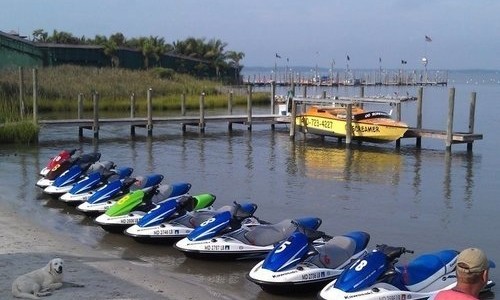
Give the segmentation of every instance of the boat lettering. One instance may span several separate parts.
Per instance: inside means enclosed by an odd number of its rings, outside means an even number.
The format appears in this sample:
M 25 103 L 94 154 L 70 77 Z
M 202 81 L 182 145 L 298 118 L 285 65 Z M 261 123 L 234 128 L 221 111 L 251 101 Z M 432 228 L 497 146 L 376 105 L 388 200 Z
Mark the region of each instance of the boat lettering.
M 310 125 L 314 127 L 320 127 L 330 129 L 334 128 L 333 127 L 333 121 L 317 119 L 315 118 L 310 118 Z
M 326 276 L 325 273 L 326 272 L 315 272 L 317 273 L 307 274 L 303 274 L 302 276 L 302 280 L 313 280 L 323 278 Z
M 157 230 L 154 230 L 153 233 L 155 235 L 168 235 L 179 234 L 179 230 L 171 229 L 161 229 Z
M 391 295 L 387 296 L 383 296 L 377 298 L 380 300 L 406 300 L 406 295 Z
M 210 251 L 226 251 L 230 250 L 230 246 L 228 245 L 208 245 L 204 246 L 204 249 Z
M 352 131 L 355 132 L 380 132 L 380 130 L 379 126 L 374 126 L 356 125 L 352 125 Z
M 136 222 L 140 219 L 136 218 L 132 219 L 127 218 L 129 219 L 124 219 L 120 220 L 120 223 L 125 224 L 133 224 L 138 223 Z
M 344 296 L 344 299 L 348 299 L 364 296 L 372 294 L 374 292 L 371 290 L 369 291 L 363 292 L 352 295 L 348 295 Z M 378 299 L 380 299 L 379 297 Z

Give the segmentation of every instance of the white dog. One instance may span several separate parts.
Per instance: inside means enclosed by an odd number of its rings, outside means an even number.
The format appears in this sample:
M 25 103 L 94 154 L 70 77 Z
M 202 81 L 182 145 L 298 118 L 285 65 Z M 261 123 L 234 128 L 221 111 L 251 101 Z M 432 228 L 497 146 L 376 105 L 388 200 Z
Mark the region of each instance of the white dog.
M 53 290 L 61 288 L 63 284 L 62 282 L 63 278 L 63 260 L 59 258 L 54 258 L 44 267 L 18 277 L 12 284 L 12 293 L 14 297 L 33 299 L 39 299 L 40 296 L 50 296 Z

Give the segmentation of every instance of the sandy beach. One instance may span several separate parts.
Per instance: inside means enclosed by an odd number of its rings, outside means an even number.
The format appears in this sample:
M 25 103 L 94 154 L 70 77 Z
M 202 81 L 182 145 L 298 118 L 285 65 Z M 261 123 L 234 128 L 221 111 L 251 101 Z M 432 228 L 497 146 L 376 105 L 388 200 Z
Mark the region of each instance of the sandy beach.
M 20 275 L 45 266 L 49 260 L 55 257 L 63 258 L 65 262 L 64 281 L 85 285 L 80 288 L 72 287 L 68 284 L 63 285 L 62 289 L 55 291 L 51 296 L 43 298 L 48 300 L 77 299 L 193 299 L 231 299 L 217 291 L 209 290 L 183 279 L 183 275 L 175 274 L 171 276 L 160 275 L 154 266 L 137 264 L 94 249 L 67 236 L 59 235 L 49 230 L 38 227 L 2 203 L 0 207 L 0 268 L 0 299 L 15 299 L 11 293 L 11 283 Z

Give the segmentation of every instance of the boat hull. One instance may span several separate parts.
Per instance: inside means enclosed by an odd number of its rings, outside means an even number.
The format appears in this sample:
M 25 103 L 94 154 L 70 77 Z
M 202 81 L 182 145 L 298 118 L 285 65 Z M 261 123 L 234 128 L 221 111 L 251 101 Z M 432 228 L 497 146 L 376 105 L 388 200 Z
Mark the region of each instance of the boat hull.
M 277 272 L 273 272 L 262 268 L 263 261 L 252 268 L 250 272 L 247 275 L 247 279 L 261 287 L 265 291 L 274 294 L 308 293 L 321 291 L 324 286 L 336 278 L 340 274 L 342 270 L 322 268 L 313 265 L 301 264 L 295 268 Z
M 351 123 L 351 129 L 352 139 L 376 143 L 386 143 L 394 141 L 402 137 L 408 128 L 406 124 L 389 119 L 384 119 L 383 122 L 377 119 L 370 119 L 362 121 L 357 121 L 353 120 Z M 340 138 L 345 138 L 347 133 L 346 131 L 347 125 L 346 120 L 339 119 L 326 116 L 326 115 L 307 113 L 296 117 L 295 122 L 296 126 L 303 132 L 324 136 L 330 136 Z
M 195 241 L 191 241 L 185 238 L 177 242 L 174 247 L 184 253 L 185 256 L 191 258 L 207 260 L 253 260 L 262 259 L 274 248 L 273 245 L 265 246 L 256 246 L 245 244 L 239 241 L 228 238 L 222 238 L 220 237 L 207 240 Z

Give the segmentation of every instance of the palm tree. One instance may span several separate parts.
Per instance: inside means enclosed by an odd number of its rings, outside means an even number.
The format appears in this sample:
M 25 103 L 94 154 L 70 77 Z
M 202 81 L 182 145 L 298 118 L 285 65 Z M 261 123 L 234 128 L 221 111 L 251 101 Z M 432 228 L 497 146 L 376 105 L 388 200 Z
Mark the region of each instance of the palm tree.
M 36 29 L 38 30 L 34 30 L 32 36 L 33 34 L 33 41 L 38 42 L 46 42 L 48 37 L 48 33 L 42 29 Z
M 230 51 L 225 52 L 226 59 L 228 59 L 228 66 L 234 68 L 235 76 L 235 80 L 238 84 L 239 82 L 239 74 L 242 66 L 240 65 L 240 61 L 244 58 L 245 54 L 242 52 Z
M 219 78 L 220 76 L 220 69 L 225 66 L 225 58 L 224 49 L 227 45 L 228 44 L 221 41 L 222 40 L 211 39 L 206 46 L 206 51 L 203 58 L 204 58 L 210 61 L 214 65 L 216 72 L 216 77 Z
M 104 54 L 109 57 L 110 57 L 111 61 L 111 67 L 119 67 L 119 57 L 117 56 L 118 48 L 118 47 L 114 41 L 110 40 L 109 40 L 105 42 L 103 46 L 104 50 Z

